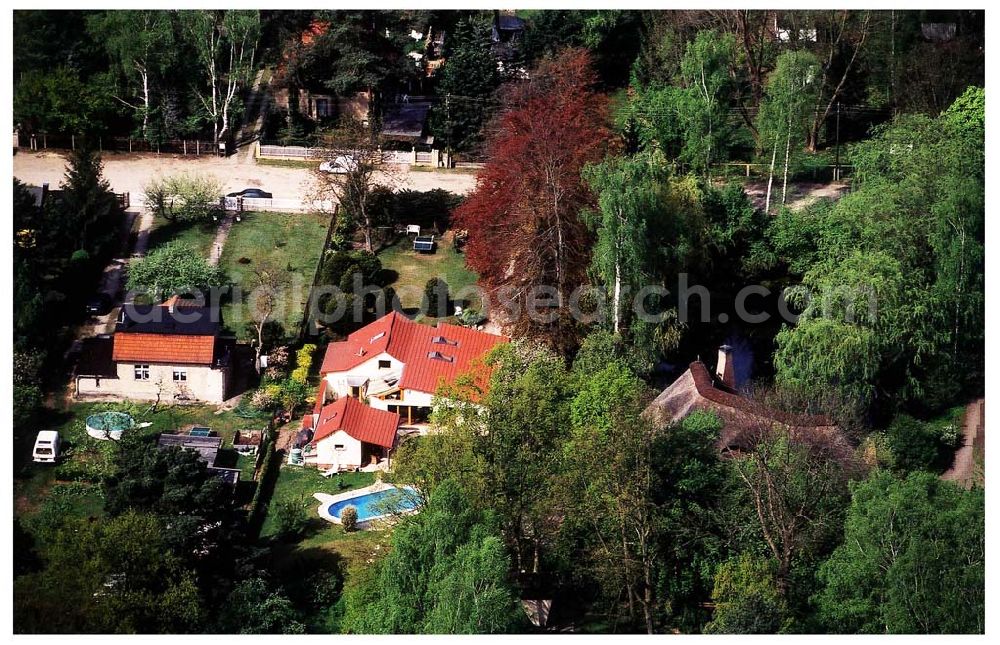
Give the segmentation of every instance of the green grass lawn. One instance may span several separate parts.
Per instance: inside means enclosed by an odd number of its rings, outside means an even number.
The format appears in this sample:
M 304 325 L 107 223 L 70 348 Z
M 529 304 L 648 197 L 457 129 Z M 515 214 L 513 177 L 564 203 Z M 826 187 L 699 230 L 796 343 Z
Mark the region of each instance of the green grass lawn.
M 271 159 L 262 157 L 256 159 L 256 165 L 266 166 L 288 168 L 296 168 L 313 169 L 318 167 L 323 162 L 319 159 L 311 160 L 275 159 Z
M 309 502 L 305 511 L 312 522 L 314 528 L 306 542 L 323 542 L 336 534 L 345 535 L 341 527 L 328 522 L 319 517 L 317 511 L 319 503 L 312 497 L 314 493 L 321 492 L 335 494 L 371 485 L 375 480 L 373 473 L 342 473 L 334 477 L 325 478 L 317 468 L 282 464 L 268 508 L 268 512 L 261 531 L 262 537 L 273 536 L 277 531 L 277 525 L 275 521 L 276 510 L 282 503 L 292 500 L 305 500 Z
M 234 223 L 223 250 L 220 264 L 233 286 L 239 286 L 242 292 L 239 302 L 232 300 L 222 306 L 222 319 L 228 330 L 245 339 L 250 338 L 245 327 L 250 318 L 244 310 L 253 289 L 253 269 L 266 263 L 290 274 L 290 287 L 287 298 L 283 298 L 277 320 L 282 324 L 285 334 L 290 337 L 297 334 L 311 285 L 326 237 L 329 219 L 325 214 L 245 213 L 241 222 Z
M 148 250 L 151 251 L 170 242 L 182 243 L 191 247 L 201 256 L 207 258 L 218 230 L 218 223 L 210 221 L 184 222 L 171 222 L 161 217 L 156 217 L 149 238 Z
M 384 270 L 389 271 L 394 278 L 391 285 L 397 292 L 404 309 L 419 308 L 426 283 L 433 277 L 443 278 L 449 286 L 449 292 L 454 299 L 463 287 L 476 285 L 478 277 L 476 273 L 466 267 L 465 257 L 454 249 L 451 235 L 447 234 L 437 238 L 437 250 L 431 254 L 418 253 L 412 250 L 413 243 L 411 237 L 404 237 L 394 245 L 383 250 L 378 255 Z M 465 306 L 481 310 L 483 302 L 477 297 L 473 297 Z

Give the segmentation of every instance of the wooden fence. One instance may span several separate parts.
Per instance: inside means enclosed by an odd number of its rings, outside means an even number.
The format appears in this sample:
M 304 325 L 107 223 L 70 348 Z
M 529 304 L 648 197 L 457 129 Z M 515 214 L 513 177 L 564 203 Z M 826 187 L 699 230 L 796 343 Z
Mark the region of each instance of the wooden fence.
M 187 139 L 171 139 L 156 143 L 128 137 L 96 137 L 97 150 L 136 153 L 175 154 L 200 156 L 219 154 L 219 147 L 211 140 Z M 56 134 L 40 133 L 34 134 L 16 133 L 18 148 L 34 151 L 50 149 L 75 150 L 78 145 L 82 145 L 84 138 L 73 134 Z

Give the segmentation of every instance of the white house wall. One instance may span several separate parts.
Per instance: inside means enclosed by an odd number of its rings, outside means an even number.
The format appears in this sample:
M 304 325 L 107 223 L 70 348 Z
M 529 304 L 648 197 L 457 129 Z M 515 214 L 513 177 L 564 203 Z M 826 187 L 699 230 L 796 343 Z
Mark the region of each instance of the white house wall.
M 138 380 L 134 378 L 135 363 L 117 363 L 117 379 L 86 377 L 78 377 L 77 382 L 77 395 L 88 397 L 98 397 L 102 396 L 143 400 L 155 400 L 159 397 L 162 401 L 193 400 L 215 403 L 220 403 L 225 400 L 226 378 L 226 370 L 216 369 L 206 366 L 180 366 L 157 364 L 149 364 L 149 380 Z M 183 370 L 186 374 L 186 381 L 173 381 L 174 370 Z
M 355 467 L 362 466 L 362 443 L 342 430 L 340 430 L 316 443 L 316 451 L 308 457 L 309 461 L 318 465 L 327 466 L 337 465 Z M 335 445 L 344 445 L 342 450 L 335 449 Z
M 347 379 L 376 379 L 387 373 L 400 372 L 405 365 L 387 353 L 383 352 L 373 356 L 359 365 L 346 371 L 326 373 L 327 389 L 339 397 L 350 395 L 350 387 Z M 388 360 L 392 363 L 389 368 L 378 368 L 379 360 Z

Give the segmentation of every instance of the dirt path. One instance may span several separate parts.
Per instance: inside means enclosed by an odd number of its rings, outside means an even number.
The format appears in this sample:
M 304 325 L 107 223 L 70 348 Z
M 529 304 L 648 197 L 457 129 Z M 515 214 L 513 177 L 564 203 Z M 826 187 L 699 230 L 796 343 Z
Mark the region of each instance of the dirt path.
M 848 189 L 848 184 L 844 182 L 820 183 L 804 182 L 789 185 L 789 190 L 786 202 L 786 206 L 791 210 L 800 210 L 822 199 L 836 200 L 844 196 Z M 750 181 L 743 186 L 755 207 L 763 209 L 766 201 L 767 181 Z M 772 213 L 781 200 L 781 184 L 777 179 L 772 188 L 771 203 Z
M 969 404 L 966 409 L 963 433 L 962 443 L 956 451 L 952 466 L 940 478 L 944 480 L 953 481 L 967 488 L 971 487 L 977 475 L 977 453 L 983 454 L 985 438 L 984 400 L 980 399 Z
M 211 247 L 208 262 L 211 266 L 217 266 L 234 221 L 234 215 L 226 215 L 223 219 L 219 226 L 218 231 Z

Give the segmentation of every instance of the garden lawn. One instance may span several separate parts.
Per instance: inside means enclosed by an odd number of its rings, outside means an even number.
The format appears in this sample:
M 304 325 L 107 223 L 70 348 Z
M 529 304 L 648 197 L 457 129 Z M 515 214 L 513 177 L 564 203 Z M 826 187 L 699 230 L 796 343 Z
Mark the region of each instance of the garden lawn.
M 15 499 L 15 515 L 30 512 L 45 500 L 54 484 L 61 478 L 83 475 L 88 479 L 99 477 L 114 457 L 114 442 L 93 439 L 86 433 L 85 420 L 91 414 L 109 409 L 109 403 L 78 402 L 63 410 L 45 410 L 48 421 L 45 428 L 59 431 L 63 444 L 64 457 L 58 466 L 32 463 L 30 455 L 35 436 L 26 437 L 16 445 L 17 454 L 14 485 Z M 143 435 L 154 435 L 184 431 L 195 425 L 209 427 L 223 439 L 223 446 L 230 446 L 236 431 L 242 429 L 264 429 L 266 419 L 245 419 L 230 411 L 216 414 L 216 407 L 208 405 L 162 405 L 154 412 L 145 414 L 148 404 L 136 404 L 134 417 L 137 422 L 150 422 L 151 426 L 134 431 Z M 114 409 L 128 410 L 125 406 L 115 405 Z
M 313 493 L 322 492 L 336 494 L 370 485 L 375 482 L 374 473 L 342 473 L 333 477 L 324 477 L 317 468 L 282 464 L 276 481 L 266 517 L 261 530 L 262 537 L 272 536 L 277 533 L 278 528 L 275 520 L 277 507 L 284 502 L 296 500 L 305 500 L 309 503 L 305 511 L 318 531 L 311 531 L 310 536 L 314 533 L 329 533 L 332 528 L 343 537 L 344 533 L 339 525 L 334 525 L 319 517 L 318 512 L 319 502 L 313 498 Z
M 241 294 L 239 302 L 232 298 L 222 306 L 222 320 L 227 329 L 245 340 L 252 337 L 246 326 L 251 320 L 245 306 L 253 289 L 253 268 L 266 264 L 288 272 L 290 288 L 281 302 L 275 319 L 282 325 L 286 338 L 296 337 L 325 241 L 330 217 L 325 215 L 300 213 L 290 214 L 262 212 L 244 214 L 241 221 L 233 224 L 223 250 L 220 266 L 225 272 L 231 284 L 240 288 Z
M 416 309 L 420 307 L 426 283 L 432 278 L 437 277 L 444 279 L 448 283 L 450 297 L 455 298 L 463 287 L 475 286 L 478 279 L 477 274 L 465 266 L 465 257 L 454 249 L 452 233 L 437 238 L 437 250 L 431 254 L 418 253 L 412 250 L 412 237 L 406 236 L 394 245 L 383 250 L 378 255 L 384 270 L 389 272 L 395 279 L 390 285 L 397 291 L 403 309 Z M 458 304 L 482 311 L 482 300 L 477 296 L 470 298 L 463 296 L 470 302 Z
M 213 221 L 177 222 L 172 222 L 160 217 L 155 217 L 152 229 L 149 234 L 148 251 L 151 251 L 170 242 L 175 242 L 187 245 L 194 249 L 200 257 L 208 258 L 217 232 L 219 224 Z

